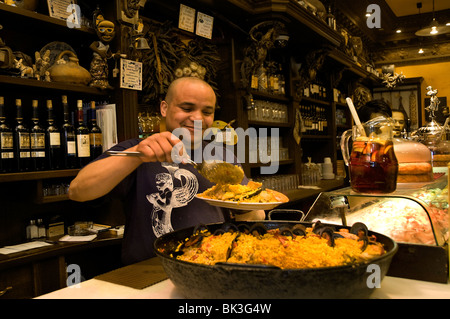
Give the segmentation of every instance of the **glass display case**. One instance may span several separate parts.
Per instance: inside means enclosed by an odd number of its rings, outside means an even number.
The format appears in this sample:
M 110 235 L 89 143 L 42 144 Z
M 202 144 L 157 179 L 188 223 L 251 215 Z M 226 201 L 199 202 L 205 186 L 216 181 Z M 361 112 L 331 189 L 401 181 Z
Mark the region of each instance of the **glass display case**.
M 426 183 L 399 183 L 395 192 L 388 194 L 362 194 L 354 192 L 349 187 L 330 192 L 321 193 L 309 210 L 304 220 L 308 222 L 320 221 L 325 223 L 350 226 L 356 222 L 364 222 L 370 230 L 389 236 L 399 244 L 399 250 L 391 266 L 396 276 L 401 277 L 440 282 L 447 282 L 448 276 L 448 252 L 447 243 L 449 238 L 448 193 L 448 176 L 446 175 L 432 182 Z

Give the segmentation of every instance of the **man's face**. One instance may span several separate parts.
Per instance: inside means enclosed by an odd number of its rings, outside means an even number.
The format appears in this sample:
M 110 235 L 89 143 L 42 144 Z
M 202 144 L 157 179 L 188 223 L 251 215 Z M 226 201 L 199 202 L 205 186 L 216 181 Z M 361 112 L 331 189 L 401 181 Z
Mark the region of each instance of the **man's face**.
M 393 131 L 394 137 L 400 137 L 403 130 L 404 130 L 405 126 L 405 120 L 404 116 L 402 112 L 394 111 L 393 110 L 392 118 L 394 121 L 394 129 Z
M 200 82 L 181 81 L 176 87 L 172 98 L 168 101 L 163 101 L 161 104 L 161 114 L 165 118 L 167 130 L 172 131 L 178 128 L 185 128 L 191 133 L 191 141 L 194 141 L 194 125 L 196 122 L 196 129 L 201 125 L 201 136 L 203 136 L 204 129 L 210 128 L 214 120 L 214 114 L 216 99 L 214 91 L 208 86 Z M 198 131 L 196 136 L 200 135 Z

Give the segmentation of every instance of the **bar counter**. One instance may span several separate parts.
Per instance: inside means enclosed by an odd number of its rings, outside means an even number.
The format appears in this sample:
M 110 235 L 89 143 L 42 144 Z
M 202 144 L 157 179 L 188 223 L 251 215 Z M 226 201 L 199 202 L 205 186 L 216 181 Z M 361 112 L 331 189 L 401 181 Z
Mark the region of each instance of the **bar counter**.
M 157 280 L 154 275 L 158 266 L 162 269 L 157 258 L 153 258 L 148 260 L 121 268 L 80 283 L 37 297 L 37 299 L 185 299 L 173 284 L 170 279 Z M 382 280 L 380 288 L 374 288 L 374 292 L 370 297 L 374 299 L 450 299 L 450 284 L 442 284 L 387 276 Z M 141 285 L 141 290 L 135 287 Z

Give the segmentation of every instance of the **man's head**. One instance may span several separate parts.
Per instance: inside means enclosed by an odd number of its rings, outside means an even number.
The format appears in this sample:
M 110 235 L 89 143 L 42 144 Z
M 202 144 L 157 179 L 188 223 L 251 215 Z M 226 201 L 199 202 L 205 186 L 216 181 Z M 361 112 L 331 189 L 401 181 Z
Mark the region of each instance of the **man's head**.
M 393 110 L 392 114 L 392 118 L 394 121 L 394 128 L 393 133 L 394 137 L 401 137 L 401 133 L 402 133 L 406 126 L 406 122 L 407 120 L 404 113 L 398 110 Z
M 197 128 L 201 123 L 202 135 L 205 129 L 209 128 L 213 124 L 216 101 L 216 96 L 214 91 L 210 85 L 201 79 L 194 77 L 184 77 L 175 80 L 170 85 L 167 92 L 165 100 L 161 102 L 160 107 L 161 114 L 165 119 L 166 127 L 168 131 L 172 131 L 178 128 L 186 128 L 191 134 L 191 141 L 193 141 L 194 135 L 194 123 L 197 123 Z

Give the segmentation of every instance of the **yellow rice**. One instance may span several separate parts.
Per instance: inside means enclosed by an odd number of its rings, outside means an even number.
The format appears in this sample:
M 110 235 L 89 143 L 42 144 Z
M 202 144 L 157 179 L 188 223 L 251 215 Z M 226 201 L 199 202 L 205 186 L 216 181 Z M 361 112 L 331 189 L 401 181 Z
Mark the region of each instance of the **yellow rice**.
M 347 238 L 336 238 L 334 248 L 328 245 L 327 240 L 311 233 L 306 236 L 297 236 L 293 238 L 289 236 L 283 236 L 274 231 L 269 231 L 268 233 L 259 238 L 249 234 L 241 234 L 233 244 L 233 240 L 237 234 L 227 233 L 220 235 L 212 235 L 204 238 L 199 246 L 183 248 L 184 253 L 176 258 L 182 260 L 197 263 L 210 265 L 220 262 L 272 265 L 285 269 L 327 267 L 345 265 L 364 260 L 367 258 L 361 251 L 362 242 Z M 234 245 L 230 258 L 226 261 L 226 255 L 229 248 L 232 244 Z

